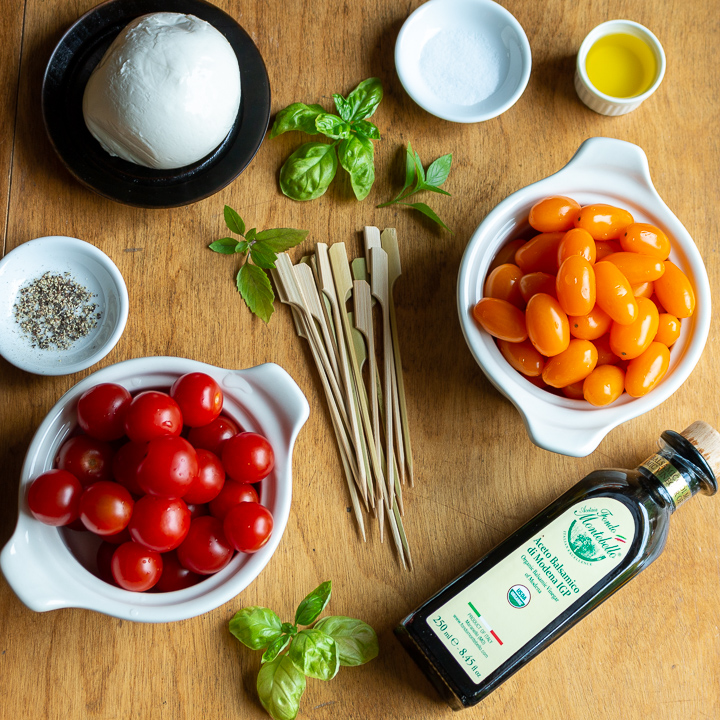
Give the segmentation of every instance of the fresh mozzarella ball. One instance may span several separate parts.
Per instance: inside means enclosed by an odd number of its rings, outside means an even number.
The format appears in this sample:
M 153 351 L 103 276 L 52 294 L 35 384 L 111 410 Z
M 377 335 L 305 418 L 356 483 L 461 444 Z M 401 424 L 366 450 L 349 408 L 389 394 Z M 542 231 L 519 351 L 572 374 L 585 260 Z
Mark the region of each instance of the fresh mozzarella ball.
M 189 165 L 205 157 L 223 141 L 235 122 L 240 104 L 240 75 L 237 57 L 225 37 L 210 24 L 194 16 L 175 13 L 155 13 L 140 17 L 128 25 L 113 42 L 91 75 L 84 92 L 83 113 L 86 125 L 91 133 L 109 154 L 143 166 L 160 169 L 170 169 Z

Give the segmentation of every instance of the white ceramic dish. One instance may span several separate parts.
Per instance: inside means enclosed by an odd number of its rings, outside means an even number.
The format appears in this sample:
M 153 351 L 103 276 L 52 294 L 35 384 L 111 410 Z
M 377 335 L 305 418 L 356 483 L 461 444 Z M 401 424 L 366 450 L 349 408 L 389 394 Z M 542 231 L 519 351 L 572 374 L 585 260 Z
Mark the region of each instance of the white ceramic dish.
M 531 49 L 524 30 L 515 18 L 504 8 L 491 0 L 429 0 L 410 15 L 400 30 L 395 46 L 395 64 L 402 85 L 415 102 L 431 114 L 446 120 L 463 123 L 481 122 L 496 117 L 511 107 L 521 96 L 528 82 L 531 68 Z M 440 71 L 435 63 L 429 68 L 422 58 L 432 42 L 441 42 L 441 33 L 448 33 L 447 62 Z M 479 46 L 495 60 L 486 69 L 469 63 L 470 55 L 462 57 L 459 49 L 463 44 L 467 53 L 476 51 Z M 497 81 L 491 84 L 496 87 L 487 97 L 481 99 L 489 86 L 485 85 L 489 69 Z M 460 88 L 467 88 L 461 103 L 457 101 Z M 473 103 L 473 93 L 479 99 Z
M 127 289 L 122 275 L 111 259 L 94 245 L 74 238 L 58 236 L 49 236 L 28 241 L 9 252 L 0 262 L 0 285 L 4 289 L 0 296 L 0 354 L 9 362 L 27 372 L 44 375 L 66 375 L 81 371 L 98 362 L 109 353 L 121 337 L 127 321 L 129 305 Z M 93 330 L 86 336 L 76 341 L 67 350 L 33 348 L 30 339 L 21 329 L 14 317 L 13 308 L 18 298 L 21 288 L 48 271 L 57 274 L 69 273 L 76 282 L 88 289 L 101 316 Z
M 465 251 L 460 267 L 457 298 L 461 325 L 470 350 L 492 384 L 512 402 L 521 414 L 532 441 L 542 448 L 569 456 L 583 457 L 592 452 L 611 429 L 656 407 L 676 391 L 688 377 L 701 355 L 708 335 L 711 315 L 710 287 L 703 261 L 691 236 L 654 189 L 650 176 L 647 158 L 639 146 L 615 139 L 593 138 L 584 142 L 570 162 L 559 172 L 512 194 L 493 209 L 475 231 Z M 537 388 L 508 365 L 491 337 L 479 328 L 472 316 L 472 308 L 482 296 L 488 266 L 500 247 L 529 228 L 526 219 L 531 207 L 543 197 L 565 194 L 583 205 L 594 202 L 614 204 L 629 210 L 637 222 L 648 222 L 661 228 L 671 237 L 673 245 L 671 258 L 689 277 L 694 287 L 697 303 L 693 317 L 683 320 L 681 336 L 671 349 L 669 370 L 661 383 L 644 397 L 635 399 L 625 394 L 609 407 L 595 408 L 583 401 L 567 399 Z
M 657 90 L 663 79 L 666 68 L 666 58 L 662 45 L 652 32 L 638 23 L 627 20 L 612 20 L 595 27 L 586 37 L 581 45 L 577 56 L 574 83 L 579 97 L 586 106 L 598 113 L 609 116 L 619 116 L 633 111 Z M 593 85 L 588 76 L 586 64 L 588 52 L 599 39 L 611 34 L 623 34 L 632 35 L 642 40 L 651 50 L 655 57 L 657 70 L 653 84 L 642 94 L 627 98 L 617 98 L 601 92 Z
M 291 461 L 294 442 L 309 413 L 307 401 L 297 385 L 283 369 L 273 363 L 238 371 L 223 369 L 191 360 L 171 357 L 151 357 L 130 360 L 101 369 L 82 380 L 65 394 L 42 422 L 30 444 L 21 473 L 19 497 L 19 518 L 15 532 L 0 554 L 0 567 L 9 584 L 24 604 L 38 612 L 68 607 L 85 608 L 123 619 L 144 622 L 164 622 L 190 618 L 216 608 L 233 598 L 249 585 L 267 564 L 280 542 L 288 519 L 292 494 Z M 99 539 L 90 535 L 44 525 L 32 517 L 27 506 L 27 491 L 33 479 L 51 467 L 59 447 L 76 426 L 76 403 L 81 394 L 100 382 L 113 382 L 123 385 L 133 392 L 154 388 L 168 388 L 181 374 L 200 371 L 211 375 L 221 386 L 225 395 L 224 412 L 237 421 L 244 430 L 256 431 L 267 437 L 274 449 L 276 464 L 272 474 L 262 482 L 260 500 L 273 514 L 274 528 L 268 544 L 252 555 L 238 553 L 226 568 L 190 588 L 168 593 L 134 593 L 110 585 L 93 574 Z

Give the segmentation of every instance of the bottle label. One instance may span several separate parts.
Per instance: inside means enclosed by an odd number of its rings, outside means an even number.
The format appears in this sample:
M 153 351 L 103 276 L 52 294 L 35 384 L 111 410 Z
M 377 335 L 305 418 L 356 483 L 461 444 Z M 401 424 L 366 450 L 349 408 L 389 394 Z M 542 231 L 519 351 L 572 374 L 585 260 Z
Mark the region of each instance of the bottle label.
M 472 681 L 479 684 L 575 602 L 580 597 L 621 563 L 627 554 L 635 536 L 636 524 L 630 510 L 621 502 L 612 498 L 600 497 L 582 501 L 574 505 L 429 616 L 426 623 Z
M 672 464 L 668 459 L 658 454 L 654 454 L 639 466 L 645 468 L 656 477 L 669 493 L 676 509 L 681 504 L 692 497 L 692 491 L 686 479 Z

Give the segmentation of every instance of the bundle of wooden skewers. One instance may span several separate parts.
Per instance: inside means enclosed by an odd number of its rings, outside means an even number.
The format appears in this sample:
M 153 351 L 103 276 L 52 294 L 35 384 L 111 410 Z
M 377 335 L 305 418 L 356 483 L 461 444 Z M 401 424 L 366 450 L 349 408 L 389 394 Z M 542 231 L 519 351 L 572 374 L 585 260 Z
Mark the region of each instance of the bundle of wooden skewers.
M 305 257 L 294 266 L 286 253 L 278 255 L 273 277 L 280 300 L 291 307 L 297 334 L 308 341 L 326 397 L 346 478 L 351 501 L 360 534 L 366 541 L 365 512 L 378 517 L 380 541 L 383 542 L 386 521 L 402 566 L 412 570 L 412 561 L 402 519 L 404 513 L 402 487 L 406 481 L 413 485 L 413 468 L 393 291 L 393 287 L 401 272 L 396 230 L 391 228 L 381 232 L 375 227 L 365 227 L 364 232 L 365 256 L 349 262 L 345 243 L 317 243 L 315 255 Z

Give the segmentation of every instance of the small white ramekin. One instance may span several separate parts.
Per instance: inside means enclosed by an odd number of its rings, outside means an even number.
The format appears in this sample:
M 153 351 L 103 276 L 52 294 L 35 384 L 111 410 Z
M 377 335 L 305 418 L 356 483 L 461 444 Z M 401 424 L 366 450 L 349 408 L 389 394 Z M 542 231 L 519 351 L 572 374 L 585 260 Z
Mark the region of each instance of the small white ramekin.
M 666 69 L 666 58 L 662 45 L 652 32 L 638 23 L 627 20 L 612 20 L 601 24 L 592 30 L 581 44 L 577 57 L 574 83 L 578 96 L 585 105 L 597 113 L 609 116 L 619 116 L 633 111 L 655 92 L 661 83 Z M 645 42 L 654 54 L 657 64 L 657 74 L 654 82 L 646 92 L 630 98 L 616 98 L 601 92 L 591 83 L 586 70 L 586 63 L 588 52 L 599 39 L 612 34 L 626 34 L 634 36 Z

